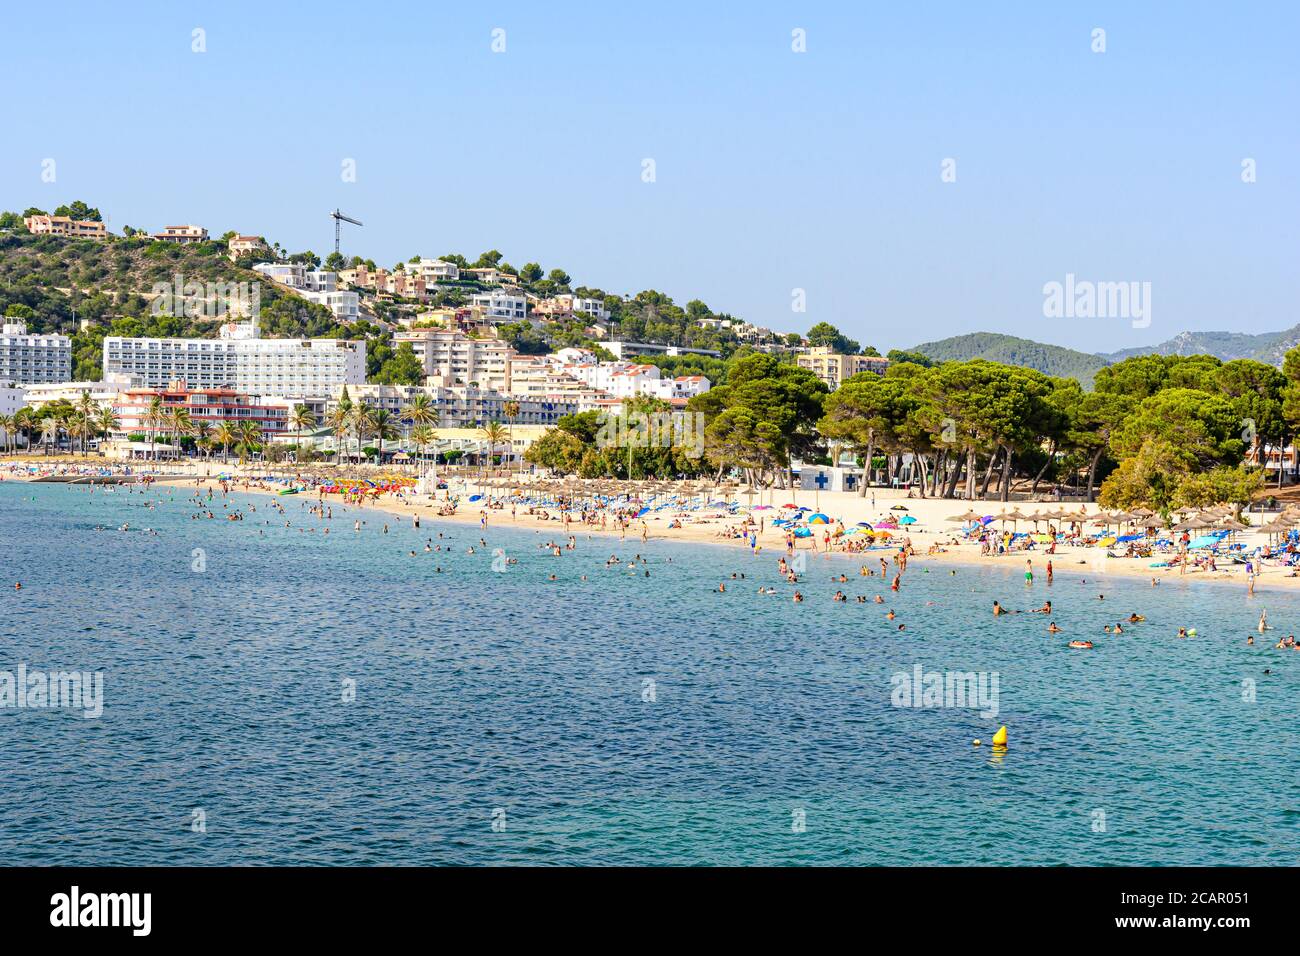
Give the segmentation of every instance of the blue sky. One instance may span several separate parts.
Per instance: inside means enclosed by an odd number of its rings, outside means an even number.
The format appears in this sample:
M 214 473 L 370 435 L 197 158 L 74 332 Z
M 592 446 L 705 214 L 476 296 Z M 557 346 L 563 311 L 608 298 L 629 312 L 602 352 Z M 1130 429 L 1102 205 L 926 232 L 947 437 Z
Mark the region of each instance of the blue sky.
M 1300 60 L 1294 53 L 1300 6 L 1289 3 L 656 3 L 646 4 L 64 3 L 26 4 L 6 10 L 6 140 L 0 152 L 0 209 L 48 208 L 80 198 L 102 209 L 114 229 L 184 223 L 263 234 L 293 250 L 330 251 L 335 205 L 366 223 L 345 233 L 344 249 L 388 265 L 411 256 L 500 249 L 510 263 L 562 267 L 581 283 L 628 295 L 649 287 L 782 330 L 803 330 L 823 319 L 881 350 L 971 331 L 1001 331 L 1098 352 L 1159 342 L 1185 329 L 1261 332 L 1294 326 L 1300 238 Z M 1042 286 L 1070 273 L 1082 279 L 1152 283 L 1151 326 L 1137 330 L 1125 319 L 1045 319 Z M 1241 182 L 1242 159 L 1256 160 L 1257 182 Z M 807 53 L 791 52 L 793 29 L 806 30 Z M 941 182 L 943 159 L 956 159 L 957 182 Z M 806 289 L 807 312 L 791 311 L 794 288 Z M 1095 27 L 1106 29 L 1106 53 L 1091 52 Z M 56 160 L 56 182 L 41 182 L 41 162 Z M 342 160 L 356 160 L 356 182 L 341 181 Z M 207 52 L 191 52 L 194 28 L 205 30 Z M 493 28 L 505 29 L 506 52 L 491 51 Z M 655 160 L 656 182 L 642 182 L 642 159 Z

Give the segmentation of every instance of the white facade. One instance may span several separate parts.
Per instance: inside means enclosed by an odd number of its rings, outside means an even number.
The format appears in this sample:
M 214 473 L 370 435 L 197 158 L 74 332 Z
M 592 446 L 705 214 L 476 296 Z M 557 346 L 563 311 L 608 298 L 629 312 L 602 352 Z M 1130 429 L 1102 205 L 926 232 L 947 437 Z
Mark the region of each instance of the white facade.
M 12 416 L 24 406 L 25 389 L 13 383 L 7 382 L 0 382 L 0 417 Z M 0 426 L 0 443 L 8 443 L 9 439 L 4 428 Z
M 300 294 L 308 300 L 325 306 L 330 309 L 336 320 L 342 323 L 350 323 L 359 320 L 359 293 L 348 291 L 324 291 L 316 292 L 303 290 Z
M 83 395 L 87 395 L 100 406 L 111 405 L 122 391 L 142 385 L 134 376 L 120 375 L 105 380 L 93 382 L 89 381 L 38 384 L 30 386 L 26 389 L 25 404 L 30 407 L 39 407 L 47 403 L 64 400 L 74 404 L 78 403 Z
M 425 376 L 441 379 L 440 384 L 451 386 L 476 384 L 485 388 L 508 389 L 510 362 L 515 353 L 504 340 L 474 338 L 458 331 L 428 328 L 400 332 L 394 338 L 394 349 L 408 342 L 424 367 Z
M 52 334 L 28 334 L 25 322 L 10 320 L 0 326 L 0 380 L 23 384 L 69 381 L 72 375 L 71 339 L 67 336 Z
M 459 280 L 460 270 L 456 264 L 438 259 L 421 258 L 418 262 L 408 264 L 407 269 L 424 278 L 426 282 L 449 281 Z
M 253 269 L 275 282 L 292 288 L 309 301 L 323 305 L 330 309 L 336 320 L 342 323 L 350 323 L 359 319 L 359 295 L 354 292 L 338 290 L 339 276 L 333 271 L 309 270 L 302 264 L 296 263 L 269 262 L 256 264 Z
M 528 310 L 528 299 L 522 292 L 497 289 L 478 294 L 471 297 L 471 305 L 482 308 L 487 317 L 493 321 L 519 321 L 527 318 Z
M 338 386 L 365 382 L 365 342 L 336 339 L 262 339 L 129 338 L 110 336 L 103 341 L 103 358 L 105 377 L 117 374 L 135 375 L 146 388 L 163 388 L 176 379 L 184 379 L 192 390 L 227 388 L 254 395 L 295 395 L 308 397 L 332 395 Z
M 676 400 L 685 400 L 708 391 L 712 384 L 705 376 L 683 376 L 665 379 L 657 366 L 620 362 L 607 363 L 574 365 L 568 368 L 570 374 L 616 398 L 626 398 L 644 395 L 669 401 Z

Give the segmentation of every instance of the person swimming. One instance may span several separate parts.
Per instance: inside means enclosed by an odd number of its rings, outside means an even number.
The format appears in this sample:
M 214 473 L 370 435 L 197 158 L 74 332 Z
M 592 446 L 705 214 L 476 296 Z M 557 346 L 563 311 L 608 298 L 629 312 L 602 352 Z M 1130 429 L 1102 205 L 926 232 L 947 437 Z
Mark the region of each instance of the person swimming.
M 1132 612 L 1129 618 L 1129 623 L 1137 623 L 1145 621 L 1145 617 L 1141 615 L 1136 614 L 1136 612 Z
M 1057 626 L 1056 622 L 1053 621 L 1049 623 L 1048 632 L 1052 634 L 1060 633 L 1062 629 Z
M 999 616 L 1008 612 L 1001 606 L 999 601 L 995 600 L 993 603 L 993 607 L 992 612 L 994 616 Z

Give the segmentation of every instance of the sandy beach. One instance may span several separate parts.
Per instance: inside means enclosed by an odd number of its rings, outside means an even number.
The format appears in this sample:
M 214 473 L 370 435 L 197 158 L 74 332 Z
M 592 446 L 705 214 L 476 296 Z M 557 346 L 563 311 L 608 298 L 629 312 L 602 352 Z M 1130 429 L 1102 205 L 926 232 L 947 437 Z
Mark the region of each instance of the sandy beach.
M 418 514 L 422 526 L 434 527 L 439 521 L 478 526 L 485 515 L 489 527 L 507 526 L 549 531 L 560 537 L 587 535 L 634 543 L 642 538 L 751 548 L 748 533 L 754 530 L 759 552 L 778 556 L 786 550 L 785 529 L 773 523 L 795 504 L 828 516 L 830 524 L 811 526 L 815 536 L 795 539 L 795 547 L 809 557 L 846 560 L 874 567 L 881 556 L 889 558 L 907 543 L 912 547 L 911 564 L 948 563 L 1006 567 L 1045 575 L 1049 560 L 1055 573 L 1088 577 L 1114 574 L 1152 579 L 1203 580 L 1249 588 L 1245 566 L 1220 557 L 1214 570 L 1195 566 L 1161 566 L 1176 554 L 1172 551 L 1147 557 L 1110 556 L 1106 548 L 1061 540 L 1051 554 L 1047 544 L 1020 539 L 1006 554 L 981 554 L 980 542 L 962 537 L 963 523 L 951 519 L 973 506 L 964 500 L 910 497 L 904 489 L 875 488 L 866 494 L 769 489 L 733 496 L 741 505 L 734 514 L 722 508 L 694 510 L 662 509 L 630 520 L 625 530 L 611 517 L 605 527 L 580 521 L 575 511 L 568 527 L 556 507 L 529 515 L 527 505 L 516 502 L 510 487 L 483 486 L 475 477 L 451 478 L 448 489 L 433 496 L 385 493 L 359 503 L 340 494 L 306 490 L 293 497 L 390 516 L 409 525 Z M 206 462 L 188 466 L 169 466 L 154 477 L 155 482 L 204 489 L 221 487 L 217 473 L 230 475 L 229 490 L 277 497 L 289 475 L 267 475 L 260 469 Z M 835 531 L 906 517 L 915 519 L 865 551 L 848 551 Z M 973 510 L 987 516 L 1018 509 L 1025 513 L 1061 507 L 1094 516 L 1104 511 L 1096 504 L 1015 500 L 974 501 Z M 1300 588 L 1300 577 L 1274 559 L 1255 559 L 1256 591 L 1266 587 Z M 0 478 L 32 481 L 39 475 L 21 473 L 29 465 L 53 471 L 77 468 L 75 463 L 38 460 L 0 464 Z M 1267 535 L 1251 530 L 1235 536 L 1248 553 L 1269 543 Z M 1016 522 L 1016 531 L 1047 531 L 1059 522 Z M 1104 528 L 1083 522 L 1084 534 L 1101 536 Z M 452 501 L 457 503 L 455 514 L 438 514 Z M 824 546 L 826 534 L 833 536 L 829 553 Z M 487 496 L 472 503 L 469 496 L 482 493 Z M 1002 521 L 989 526 L 1001 530 Z

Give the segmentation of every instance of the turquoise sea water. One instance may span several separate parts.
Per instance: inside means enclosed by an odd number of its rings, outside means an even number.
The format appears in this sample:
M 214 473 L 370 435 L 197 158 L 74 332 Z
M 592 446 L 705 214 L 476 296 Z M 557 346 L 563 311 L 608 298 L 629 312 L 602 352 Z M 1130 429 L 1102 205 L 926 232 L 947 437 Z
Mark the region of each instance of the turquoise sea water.
M 359 535 L 339 505 L 327 537 L 297 499 L 282 499 L 291 528 L 264 497 L 232 495 L 246 521 L 191 520 L 186 489 L 141 494 L 0 481 L 0 671 L 73 669 L 104 672 L 104 715 L 90 721 L 69 710 L 0 707 L 0 859 L 11 864 L 1295 864 L 1300 858 L 1295 716 L 1300 699 L 1300 653 L 1244 644 L 1263 606 L 1282 633 L 1296 628 L 1300 597 L 1227 585 L 1190 587 L 1095 575 L 1058 556 L 1056 584 L 1025 586 L 1019 571 L 913 563 L 897 596 L 846 559 L 810 561 L 799 606 L 775 571 L 775 554 L 754 558 L 742 549 L 580 538 L 578 550 L 555 559 L 537 546 L 564 533 L 495 519 L 481 548 L 478 527 L 425 521 L 421 532 L 371 511 Z M 970 708 L 902 708 L 891 703 L 891 675 L 922 670 L 998 673 L 998 717 L 990 721 Z M 1043 615 L 990 616 L 992 599 L 1017 609 L 1052 600 L 1065 635 L 1047 637 Z M 1100 629 L 1136 609 L 1148 621 L 1115 638 Z M 995 755 L 986 742 L 1000 723 L 1009 725 L 1011 748 Z M 889 623 L 881 606 L 851 601 L 882 592 L 900 617 Z M 604 562 L 641 553 L 649 563 L 633 572 Z M 1093 638 L 1096 650 L 1068 651 L 1069 637 Z M 519 561 L 493 572 L 493 548 Z M 1176 640 L 1180 625 L 1198 628 L 1198 638 Z M 356 700 L 344 702 L 344 681 L 356 681 Z M 848 605 L 829 601 L 837 587 L 851 595 Z M 425 554 L 426 537 L 452 551 Z

